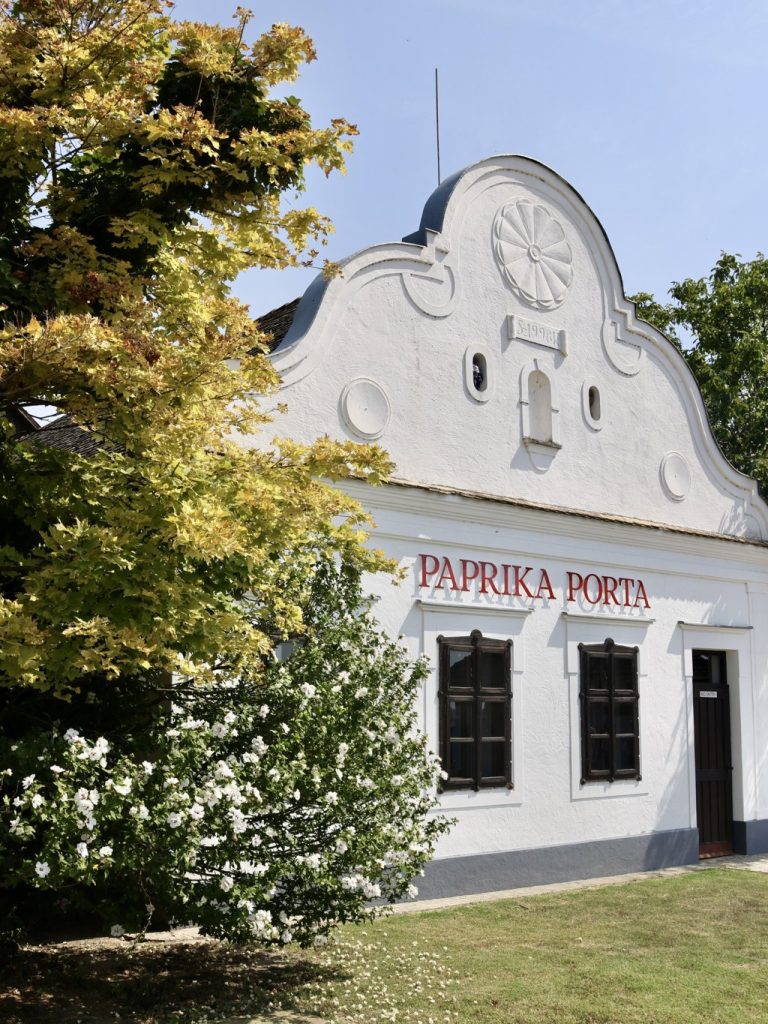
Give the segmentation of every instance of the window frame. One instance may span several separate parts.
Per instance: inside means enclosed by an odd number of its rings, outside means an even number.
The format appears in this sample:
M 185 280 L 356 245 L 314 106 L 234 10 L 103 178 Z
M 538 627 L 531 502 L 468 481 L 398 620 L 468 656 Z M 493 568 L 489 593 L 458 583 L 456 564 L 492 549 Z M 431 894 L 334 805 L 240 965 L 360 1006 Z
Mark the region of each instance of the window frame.
M 438 650 L 439 752 L 443 768 L 448 776 L 441 784 L 441 790 L 472 790 L 476 792 L 482 789 L 503 788 L 512 789 L 512 728 L 511 715 L 512 687 L 512 639 L 494 639 L 483 637 L 482 631 L 475 629 L 469 635 L 437 636 Z M 459 741 L 467 739 L 474 745 L 473 775 L 469 776 L 451 776 L 449 754 L 451 741 L 450 730 L 450 702 L 457 699 L 463 703 L 472 703 L 473 711 L 471 738 L 460 737 Z M 483 651 L 504 654 L 504 677 L 500 686 L 482 686 L 478 669 L 480 656 Z M 482 701 L 504 704 L 504 737 L 486 736 L 481 732 Z M 471 651 L 470 686 L 450 685 L 449 658 L 452 649 Z M 482 776 L 482 747 L 484 742 L 503 742 L 504 758 L 504 775 Z
M 638 669 L 639 646 L 618 645 L 610 637 L 601 643 L 587 644 L 579 643 L 579 694 L 581 737 L 581 785 L 593 782 L 610 782 L 642 779 L 640 763 L 640 737 Z M 588 710 L 589 704 L 608 704 L 607 730 L 600 733 L 590 732 L 590 716 Z M 596 740 L 608 741 L 609 757 L 608 767 L 604 769 L 592 768 L 590 761 L 590 742 Z M 617 768 L 617 741 L 631 737 L 634 741 L 633 767 L 627 768 Z M 590 686 L 590 664 L 597 665 L 602 659 L 608 662 L 607 687 Z M 632 731 L 617 731 L 616 707 L 632 705 Z M 617 687 L 617 665 L 631 656 L 631 687 Z

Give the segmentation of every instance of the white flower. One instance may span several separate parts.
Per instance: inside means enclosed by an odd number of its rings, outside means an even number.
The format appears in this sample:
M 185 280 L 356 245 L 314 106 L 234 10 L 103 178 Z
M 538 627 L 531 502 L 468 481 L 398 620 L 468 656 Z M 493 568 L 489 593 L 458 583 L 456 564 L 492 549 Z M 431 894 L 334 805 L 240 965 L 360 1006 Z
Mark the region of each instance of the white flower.
M 330 805 L 336 805 L 338 802 L 338 794 L 334 791 L 329 791 L 325 797 L 325 801 Z
M 321 856 L 317 853 L 308 855 L 305 859 L 305 864 L 311 869 L 316 870 L 320 867 L 321 863 Z
M 222 738 L 227 735 L 228 729 L 226 725 L 222 723 L 218 722 L 214 722 L 211 728 L 211 732 L 214 737 L 218 738 Z
M 337 759 L 339 763 L 343 763 L 349 750 L 349 744 L 343 742 L 339 744 Z
M 261 736 L 256 736 L 253 740 L 251 745 L 253 750 L 257 755 L 262 756 L 268 748 L 268 746 Z
M 224 875 L 220 880 L 219 884 L 222 891 L 227 892 L 231 891 L 234 885 L 233 879 L 229 875 Z
M 407 889 L 407 895 L 409 899 L 415 899 L 418 895 L 418 888 L 414 885 L 410 884 Z
M 243 834 L 247 829 L 247 820 L 243 814 L 236 808 L 232 808 L 230 815 L 232 822 L 232 826 L 234 834 Z
M 280 937 L 281 942 L 285 943 L 285 944 L 289 943 L 292 939 L 292 933 L 287 929 L 283 931 Z
M 200 840 L 200 845 L 203 847 L 217 847 L 220 843 L 220 837 L 216 836 L 208 836 L 210 837 L 205 837 Z
M 81 737 L 78 731 L 70 727 L 65 733 L 63 738 L 67 743 L 72 744 L 76 742 L 80 741 Z
M 113 938 L 118 938 L 122 937 L 125 933 L 125 929 L 121 925 L 117 924 L 111 927 L 110 933 Z
M 286 735 L 288 734 L 290 730 L 288 725 L 284 722 L 281 723 L 281 728 Z
M 142 763 L 142 767 L 146 775 L 151 775 L 155 767 L 154 763 L 145 760 Z
M 335 847 L 338 853 L 343 854 L 348 851 L 348 845 L 342 838 L 336 841 Z
M 50 765 L 50 771 L 55 774 L 59 774 L 64 773 L 65 769 L 57 765 Z
M 99 855 L 102 857 L 108 857 L 112 856 L 113 852 L 113 848 L 108 845 L 104 845 L 99 850 Z
M 76 850 L 78 856 L 84 859 L 88 858 L 89 852 L 89 848 L 85 842 L 77 843 Z
M 175 828 L 179 827 L 182 823 L 182 815 L 176 812 L 171 812 L 167 817 L 167 823 L 171 828 Z
M 264 720 L 268 715 L 270 710 L 268 704 L 263 704 L 259 709 L 259 716 Z
M 196 802 L 189 808 L 189 815 L 191 819 L 197 821 L 202 820 L 205 812 L 204 806 Z
M 225 714 L 224 719 L 224 723 L 228 725 L 233 724 L 236 720 L 236 716 L 234 712 L 230 710 Z
M 21 820 L 18 816 L 11 821 L 9 828 L 10 832 L 13 833 L 17 830 L 21 823 Z
M 45 801 L 43 797 L 40 793 L 37 793 L 32 796 L 31 803 L 32 808 L 36 809 L 43 805 Z
M 44 878 L 50 874 L 50 868 L 47 862 L 41 861 L 37 861 L 35 867 L 36 874 L 41 878 Z
M 130 779 L 126 777 L 119 782 L 114 784 L 114 791 L 123 796 L 127 796 L 130 792 L 132 788 L 132 783 Z
M 356 690 L 355 695 L 356 698 L 359 699 L 363 698 L 368 695 L 369 691 L 367 687 L 361 687 Z
M 304 682 L 300 687 L 301 692 L 305 697 L 310 698 L 314 697 L 316 693 L 316 687 L 309 683 Z
M 29 788 L 29 787 L 35 780 L 35 776 L 36 775 L 32 774 L 23 779 L 22 785 L 25 790 Z
M 301 796 L 300 790 L 298 788 L 294 790 L 293 795 L 293 799 L 296 801 L 300 800 Z

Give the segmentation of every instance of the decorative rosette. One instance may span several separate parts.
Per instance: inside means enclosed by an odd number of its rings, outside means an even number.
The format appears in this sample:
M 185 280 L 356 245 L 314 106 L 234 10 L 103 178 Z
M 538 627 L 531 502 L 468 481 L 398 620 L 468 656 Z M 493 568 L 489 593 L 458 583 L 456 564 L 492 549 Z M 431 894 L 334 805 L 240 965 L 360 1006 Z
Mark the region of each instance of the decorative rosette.
M 572 253 L 562 226 L 545 207 L 526 200 L 520 200 L 502 207 L 497 214 L 493 224 L 494 250 L 502 272 L 513 290 L 520 298 L 535 309 L 552 310 L 561 305 L 565 298 L 572 279 Z

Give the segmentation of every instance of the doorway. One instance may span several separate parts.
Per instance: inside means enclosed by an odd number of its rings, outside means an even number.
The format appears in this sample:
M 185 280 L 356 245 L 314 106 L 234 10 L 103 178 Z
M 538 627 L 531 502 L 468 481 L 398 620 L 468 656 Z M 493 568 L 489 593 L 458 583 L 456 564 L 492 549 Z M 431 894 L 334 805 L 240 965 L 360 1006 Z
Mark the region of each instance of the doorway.
M 699 854 L 701 858 L 724 856 L 733 852 L 733 814 L 729 687 L 726 676 L 726 655 L 724 651 L 694 650 L 692 654 L 697 819 L 699 836 Z

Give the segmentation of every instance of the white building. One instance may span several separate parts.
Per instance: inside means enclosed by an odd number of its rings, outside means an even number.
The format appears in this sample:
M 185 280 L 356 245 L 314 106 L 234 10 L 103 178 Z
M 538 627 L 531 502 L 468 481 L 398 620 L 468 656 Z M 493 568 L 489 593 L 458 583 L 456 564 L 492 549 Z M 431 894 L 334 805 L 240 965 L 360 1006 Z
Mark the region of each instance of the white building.
M 580 196 L 554 172 L 530 159 L 505 156 L 480 162 L 447 180 L 426 202 L 420 230 L 403 241 L 371 247 L 345 261 L 341 278 L 312 284 L 301 300 L 262 319 L 281 339 L 274 355 L 289 409 L 279 428 L 300 441 L 322 434 L 380 443 L 397 463 L 393 483 L 378 489 L 351 485 L 377 521 L 376 542 L 408 569 L 407 583 L 377 582 L 379 620 L 415 654 L 426 653 L 434 666 L 421 700 L 422 724 L 450 774 L 440 803 L 458 821 L 423 879 L 422 896 L 453 894 L 692 862 L 701 854 L 768 851 L 768 512 L 752 481 L 733 469 L 714 442 L 695 380 L 675 347 L 634 313 L 602 226 Z

